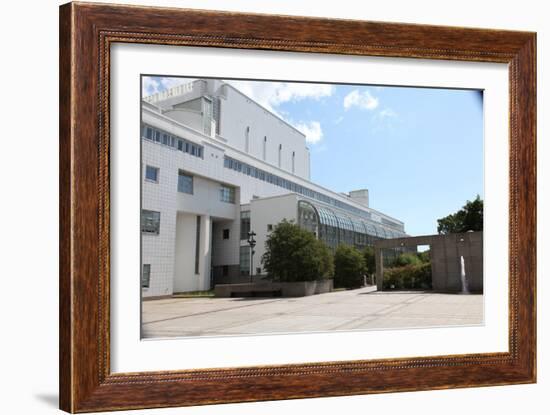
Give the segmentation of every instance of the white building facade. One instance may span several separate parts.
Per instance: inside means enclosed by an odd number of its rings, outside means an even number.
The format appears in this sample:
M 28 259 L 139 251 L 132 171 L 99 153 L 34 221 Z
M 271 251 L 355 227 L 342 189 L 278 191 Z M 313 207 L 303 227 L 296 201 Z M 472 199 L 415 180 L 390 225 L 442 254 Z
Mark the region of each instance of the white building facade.
M 142 102 L 141 138 L 142 154 L 142 272 L 141 281 L 143 297 L 160 297 L 179 292 L 210 290 L 217 283 L 241 282 L 256 278 L 265 277 L 261 261 L 265 242 L 271 230 L 283 219 L 291 220 L 314 233 L 332 248 L 343 242 L 360 247 L 372 244 L 375 239 L 406 236 L 403 223 L 368 207 L 368 191 L 364 189 L 352 191 L 347 195 L 334 192 L 310 181 L 310 158 L 304 134 L 230 85 L 217 79 L 191 82 L 145 98 Z M 255 231 L 257 244 L 251 265 L 250 249 L 247 240 L 249 230 Z

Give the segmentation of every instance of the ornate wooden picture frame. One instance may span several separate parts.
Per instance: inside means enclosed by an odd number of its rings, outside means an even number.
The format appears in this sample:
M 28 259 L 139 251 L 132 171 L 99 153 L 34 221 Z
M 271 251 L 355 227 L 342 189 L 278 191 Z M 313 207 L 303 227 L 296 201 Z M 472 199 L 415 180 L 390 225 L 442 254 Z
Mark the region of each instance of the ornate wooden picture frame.
M 70 3 L 60 7 L 60 408 L 69 412 L 84 412 L 329 396 L 526 383 L 536 382 L 536 372 L 536 37 L 534 33 L 359 21 L 79 3 Z M 110 138 L 110 46 L 116 43 L 194 46 L 260 50 L 504 63 L 509 64 L 509 163 L 510 167 L 509 208 L 509 352 L 373 360 L 292 364 L 251 367 L 234 367 L 227 361 L 228 368 L 135 373 L 110 373 L 110 167 L 109 160 Z

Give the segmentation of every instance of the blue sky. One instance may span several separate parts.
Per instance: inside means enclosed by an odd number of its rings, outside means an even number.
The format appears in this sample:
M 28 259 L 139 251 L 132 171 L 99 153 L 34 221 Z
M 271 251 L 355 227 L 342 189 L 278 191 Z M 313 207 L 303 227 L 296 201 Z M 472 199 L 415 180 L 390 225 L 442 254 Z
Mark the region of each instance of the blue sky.
M 348 85 L 311 84 L 279 82 L 227 81 L 304 132 L 311 152 L 311 180 L 336 192 L 347 192 L 355 189 L 368 188 L 370 193 L 370 206 L 405 222 L 405 230 L 412 235 L 436 234 L 437 219 L 454 212 L 479 193 L 483 199 L 483 105 L 481 92 L 464 90 Z M 143 78 L 144 96 L 190 80 L 182 78 Z

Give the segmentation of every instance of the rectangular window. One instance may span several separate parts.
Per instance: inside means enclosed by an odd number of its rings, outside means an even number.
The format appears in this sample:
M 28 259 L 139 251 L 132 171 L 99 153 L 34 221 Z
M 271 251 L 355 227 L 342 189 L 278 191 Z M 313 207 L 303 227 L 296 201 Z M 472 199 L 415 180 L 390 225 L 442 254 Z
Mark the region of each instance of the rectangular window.
M 201 217 L 197 215 L 196 222 L 196 230 L 195 259 L 195 274 L 199 274 L 199 268 L 200 248 L 200 241 L 201 233 L 200 229 L 201 225 Z
M 189 194 L 193 194 L 193 176 L 187 174 L 180 170 L 178 174 L 178 192 L 180 192 Z
M 141 287 L 144 288 L 149 288 L 150 286 L 150 277 L 151 265 L 149 264 L 143 264 L 141 279 Z
M 184 142 L 182 140 L 178 140 L 177 143 L 177 147 L 179 151 L 183 151 L 184 147 Z
M 152 211 L 143 209 L 141 216 L 141 229 L 143 233 L 154 234 L 158 235 L 160 230 L 160 212 Z
M 227 265 L 223 265 L 222 268 L 222 276 L 227 277 L 229 273 L 229 267 Z
M 147 127 L 146 129 L 146 133 L 145 135 L 147 139 L 152 140 L 153 138 L 153 131 L 151 127 Z
M 230 236 L 230 230 L 228 229 L 223 229 L 223 238 L 224 240 L 228 240 Z
M 160 131 L 155 130 L 155 140 L 156 142 L 160 142 L 161 140 L 161 135 Z
M 249 275 L 250 273 L 250 247 L 248 246 L 241 246 L 240 249 L 240 274 L 243 275 Z
M 230 186 L 225 185 L 221 185 L 220 192 L 220 199 L 222 202 L 231 203 L 235 204 L 235 188 Z
M 163 134 L 162 137 L 162 144 L 167 145 L 169 145 L 169 136 L 167 134 Z
M 240 239 L 243 240 L 247 240 L 248 238 L 248 232 L 250 232 L 250 211 L 242 211 L 241 214 L 240 235 Z
M 147 165 L 146 164 L 145 176 L 146 180 L 158 183 L 158 176 L 159 168 Z

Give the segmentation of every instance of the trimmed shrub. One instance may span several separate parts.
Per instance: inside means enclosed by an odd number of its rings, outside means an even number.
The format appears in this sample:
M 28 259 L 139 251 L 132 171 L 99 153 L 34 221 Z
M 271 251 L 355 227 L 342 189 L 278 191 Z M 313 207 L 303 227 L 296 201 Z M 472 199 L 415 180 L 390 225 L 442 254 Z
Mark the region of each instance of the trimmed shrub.
M 342 244 L 337 247 L 334 257 L 334 284 L 336 287 L 353 288 L 357 288 L 363 286 L 364 282 L 363 276 L 366 270 L 365 259 L 359 250 L 351 246 Z
M 423 262 L 422 261 L 416 254 L 410 253 L 404 253 L 399 255 L 396 259 L 394 263 L 394 266 L 399 267 L 409 265 L 419 265 Z
M 310 232 L 301 228 L 296 224 L 283 220 L 273 230 L 269 235 L 265 244 L 266 251 L 262 257 L 262 262 L 270 278 L 277 281 L 288 282 L 308 281 L 319 280 L 332 277 L 334 271 L 333 258 L 327 246 Z
M 383 284 L 383 288 L 388 290 L 415 289 L 423 289 L 428 290 L 432 288 L 431 271 L 431 263 L 421 263 L 417 265 L 410 264 L 399 267 L 390 268 L 384 271 Z

